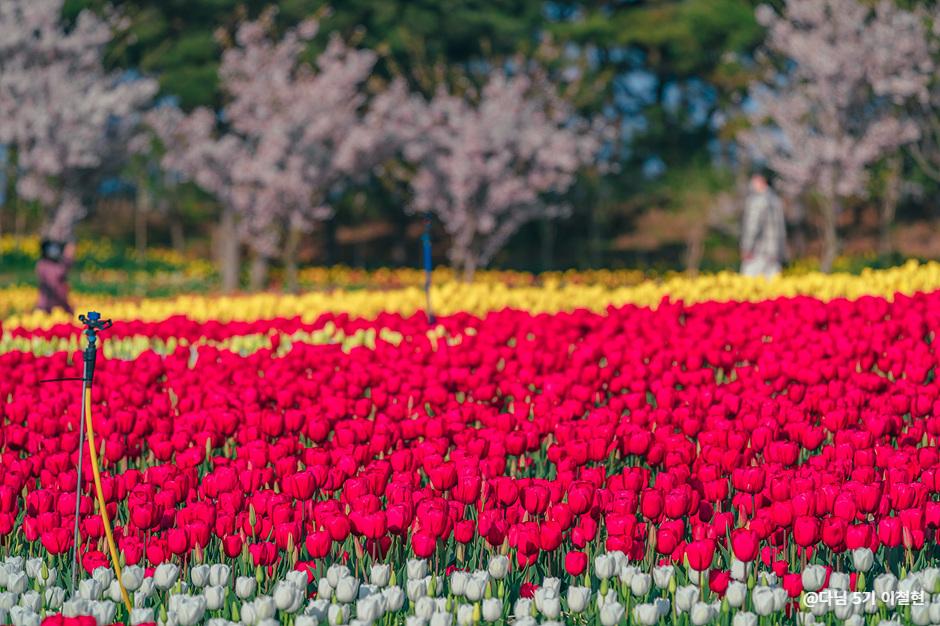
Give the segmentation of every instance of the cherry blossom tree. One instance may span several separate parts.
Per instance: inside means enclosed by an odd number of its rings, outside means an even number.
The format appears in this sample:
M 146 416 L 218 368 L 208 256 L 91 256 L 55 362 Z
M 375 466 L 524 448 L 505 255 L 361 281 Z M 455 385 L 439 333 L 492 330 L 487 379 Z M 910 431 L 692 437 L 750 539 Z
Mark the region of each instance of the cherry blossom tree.
M 63 240 L 71 238 L 75 223 L 86 214 L 102 174 L 119 168 L 125 156 L 124 148 L 134 132 L 139 113 L 157 91 L 156 81 L 104 71 L 102 63 L 103 48 L 111 38 L 113 25 L 84 10 L 67 29 L 60 21 L 63 0 L 4 0 L 0 5 L 0 142 L 13 150 L 17 172 L 16 191 L 22 198 L 36 201 L 47 209 L 45 235 Z
M 380 143 L 390 137 L 375 118 L 366 123 L 369 97 L 365 85 L 376 60 L 375 52 L 352 48 L 334 35 L 312 66 L 300 60 L 308 41 L 317 34 L 317 21 L 307 20 L 278 39 L 272 38 L 272 12 L 258 20 L 240 25 L 233 45 L 224 53 L 220 72 L 223 88 L 229 100 L 220 116 L 202 107 L 186 115 L 170 111 L 161 113 L 154 126 L 166 146 L 165 167 L 179 171 L 219 199 L 224 208 L 223 219 L 237 225 L 239 237 L 250 245 L 256 255 L 251 278 L 255 288 L 263 285 L 268 260 L 281 254 L 290 275 L 295 274 L 297 248 L 302 234 L 333 214 L 328 199 L 337 186 L 368 173 L 388 148 Z M 407 94 L 398 86 L 381 99 L 376 115 L 394 110 L 393 102 Z M 224 269 L 226 288 L 233 288 L 238 279 L 231 267 Z M 229 241 L 228 264 L 237 253 Z
M 593 126 L 577 116 L 570 104 L 563 100 L 541 71 L 536 69 L 512 74 L 494 70 L 481 90 L 460 95 L 440 89 L 427 105 L 427 128 L 405 147 L 405 156 L 417 169 L 411 181 L 413 196 L 409 211 L 436 214 L 451 238 L 450 259 L 466 279 L 471 279 L 476 269 L 486 265 L 524 223 L 542 217 L 557 217 L 569 212 L 560 197 L 571 187 L 579 170 L 595 162 L 606 132 L 600 124 Z
M 823 221 L 823 269 L 830 270 L 838 250 L 837 218 L 846 199 L 864 192 L 870 166 L 918 138 L 918 127 L 901 106 L 912 101 L 927 101 L 929 79 L 934 69 L 924 19 L 885 0 L 873 7 L 856 0 L 786 0 L 780 13 L 764 4 L 757 9 L 758 21 L 768 29 L 763 53 L 776 63 L 760 83 L 754 85 L 750 93 L 757 106 L 750 118 L 754 126 L 740 137 L 744 145 L 778 175 L 782 192 L 794 196 L 813 191 L 819 199 Z

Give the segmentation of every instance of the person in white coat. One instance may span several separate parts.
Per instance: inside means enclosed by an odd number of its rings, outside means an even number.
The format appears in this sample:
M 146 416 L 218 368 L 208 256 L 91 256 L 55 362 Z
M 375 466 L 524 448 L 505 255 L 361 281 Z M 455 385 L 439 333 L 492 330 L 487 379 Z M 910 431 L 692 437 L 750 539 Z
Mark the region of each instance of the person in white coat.
M 741 241 L 741 273 L 748 276 L 761 276 L 772 278 L 781 272 L 786 253 L 786 228 L 782 202 L 770 186 L 766 176 L 761 173 L 754 173 L 750 181 L 750 191 L 744 210 Z

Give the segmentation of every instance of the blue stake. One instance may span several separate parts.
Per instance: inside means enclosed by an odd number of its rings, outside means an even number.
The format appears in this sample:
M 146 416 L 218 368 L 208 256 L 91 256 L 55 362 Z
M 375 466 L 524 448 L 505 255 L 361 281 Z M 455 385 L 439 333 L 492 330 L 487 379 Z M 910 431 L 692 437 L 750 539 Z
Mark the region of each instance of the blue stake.
M 430 291 L 432 275 L 431 238 L 430 234 L 431 226 L 431 215 L 426 213 L 425 218 L 424 230 L 422 236 L 423 260 L 425 275 L 426 313 L 429 324 L 433 324 L 435 320 L 431 306 L 431 300 Z

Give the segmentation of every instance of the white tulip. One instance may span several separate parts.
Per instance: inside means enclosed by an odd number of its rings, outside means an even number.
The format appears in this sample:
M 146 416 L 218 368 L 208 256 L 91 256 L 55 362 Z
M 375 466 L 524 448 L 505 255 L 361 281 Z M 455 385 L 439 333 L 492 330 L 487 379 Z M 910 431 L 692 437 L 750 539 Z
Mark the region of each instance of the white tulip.
M 123 596 L 120 583 L 116 580 L 112 580 L 107 588 L 106 595 L 111 601 L 116 602 L 120 602 L 123 600 Z
M 361 600 L 371 596 L 379 594 L 380 590 L 377 586 L 366 583 L 364 584 L 360 584 L 357 596 L 357 600 Z
M 665 598 L 656 598 L 653 603 L 657 611 L 661 617 L 669 614 L 671 609 L 671 604 L 669 600 Z
M 646 573 L 638 573 L 633 576 L 630 582 L 630 589 L 633 595 L 640 597 L 645 596 L 650 590 L 652 586 L 652 577 Z
M 435 603 L 433 599 L 426 596 L 418 599 L 414 607 L 415 614 L 426 620 L 430 620 L 436 608 Z
M 875 578 L 874 583 L 874 589 L 877 599 L 883 601 L 887 599 L 886 605 L 893 606 L 895 592 L 898 587 L 898 580 L 892 573 L 884 573 Z
M 400 611 L 404 604 L 405 595 L 403 590 L 398 586 L 390 586 L 382 590 L 382 595 L 385 600 L 387 611 L 394 612 Z
M 520 619 L 524 617 L 531 616 L 532 612 L 533 604 L 532 600 L 527 598 L 518 598 L 513 607 L 513 613 L 516 618 Z
M 408 579 L 406 582 L 406 588 L 408 599 L 413 602 L 417 601 L 421 598 L 427 596 L 427 583 L 422 579 Z
M 842 626 L 865 626 L 865 620 L 860 614 L 854 614 L 845 619 Z
M 472 626 L 474 609 L 473 605 L 467 604 L 458 605 L 457 616 L 457 622 L 458 626 Z
M 828 593 L 826 601 L 822 601 L 822 598 L 818 601 L 812 604 L 809 608 L 809 612 L 815 616 L 822 617 L 826 615 L 830 611 L 833 604 L 832 598 Z
M 47 609 L 55 610 L 61 607 L 65 598 L 65 590 L 60 587 L 53 586 L 45 589 L 44 594 L 44 602 Z
M 240 576 L 236 578 L 235 585 L 235 592 L 237 597 L 241 599 L 247 599 L 255 594 L 257 587 L 257 582 L 255 578 L 247 576 Z
M 821 565 L 808 565 L 801 574 L 803 590 L 810 592 L 818 591 L 825 584 L 826 574 L 826 568 Z
M 874 556 L 872 550 L 866 547 L 853 549 L 852 554 L 854 569 L 859 572 L 867 572 L 873 567 L 874 561 Z
M 209 585 L 204 588 L 203 593 L 206 598 L 207 609 L 213 611 L 221 609 L 224 605 L 227 594 L 227 587 L 219 585 Z
M 91 610 L 90 604 L 88 600 L 81 598 L 74 598 L 63 603 L 62 608 L 62 615 L 66 617 L 76 617 L 88 615 L 90 614 Z M 1 607 L 8 610 L 11 607 Z
M 19 605 L 30 609 L 35 612 L 40 612 L 42 605 L 42 598 L 39 593 L 33 590 L 29 590 L 21 595 L 19 601 Z
M 640 573 L 640 569 L 636 566 L 630 565 L 625 565 L 618 570 L 620 572 L 619 577 L 621 581 L 626 585 L 629 586 L 634 576 Z
M 910 612 L 911 621 L 917 626 L 926 626 L 931 623 L 929 611 L 929 606 L 926 604 L 912 604 Z
M 732 620 L 732 626 L 757 626 L 758 622 L 758 616 L 755 614 L 748 611 L 743 611 L 735 614 Z
M 414 615 L 410 615 L 406 617 L 405 624 L 407 626 L 427 626 L 427 620 L 418 616 Z
M 7 586 L 8 591 L 18 594 L 23 592 L 29 587 L 29 581 L 25 573 L 26 572 L 17 571 L 19 572 L 12 572 L 8 573 Z
M 294 626 L 318 626 L 319 622 L 316 618 L 308 615 L 299 615 L 294 618 Z
M 357 599 L 360 582 L 358 578 L 350 576 L 348 576 L 338 580 L 335 590 L 336 597 L 340 602 L 347 603 L 353 602 Z
M 254 601 L 248 601 L 241 606 L 240 613 L 240 618 L 242 623 L 251 626 L 258 623 L 259 619 Z
M 667 589 L 669 586 L 674 576 L 674 567 L 671 565 L 667 565 L 663 566 L 658 566 L 653 568 L 652 572 L 652 576 L 655 586 L 659 589 Z
M 89 601 L 98 600 L 101 596 L 103 590 L 101 584 L 97 581 L 93 579 L 80 580 L 78 590 L 79 596 Z M 20 593 L 26 589 L 18 590 L 11 585 L 9 586 L 11 591 Z M 12 583 L 13 579 L 13 575 L 11 575 L 10 582 Z M 21 574 L 24 580 L 25 582 L 25 574 Z
M 489 561 L 487 571 L 491 577 L 497 580 L 501 580 L 507 576 L 509 569 L 509 560 L 507 556 L 503 555 L 495 555 Z
M 726 591 L 725 597 L 728 601 L 729 606 L 736 608 L 743 606 L 747 596 L 747 586 L 739 581 L 735 580 L 730 582 Z
M 272 597 L 267 595 L 259 595 L 254 601 L 255 608 L 257 612 L 259 620 L 261 620 L 274 617 L 276 613 L 276 606 Z
M 155 586 L 159 589 L 166 590 L 173 586 L 177 581 L 179 573 L 179 567 L 172 563 L 161 563 L 155 570 L 153 576 Z M 124 587 L 127 587 L 126 582 Z
M 347 605 L 339 604 L 331 604 L 328 609 L 327 616 L 327 620 L 330 626 L 336 626 L 347 623 L 349 620 L 349 608 Z
M 469 573 L 461 571 L 456 571 L 451 574 L 450 589 L 452 594 L 458 596 L 463 596 L 465 592 L 467 582 L 469 579 Z
M 99 626 L 105 626 L 114 623 L 116 615 L 117 607 L 115 604 L 109 601 L 93 601 L 91 605 L 92 614 Z M 185 626 L 190 626 L 191 623 L 187 623 L 179 622 Z
M 328 610 L 330 603 L 329 599 L 324 598 L 320 598 L 315 600 L 311 600 L 305 608 L 304 611 L 304 615 L 313 617 L 319 621 L 327 620 Z
M 358 600 L 356 604 L 356 618 L 370 623 L 381 617 L 382 611 L 382 603 L 379 598 L 372 597 Z
M 841 572 L 830 572 L 829 588 L 839 590 L 848 590 L 850 585 L 850 578 L 849 574 Z
M 530 616 L 525 616 L 514 621 L 512 626 L 538 626 L 538 623 L 534 617 Z
M 617 626 L 625 614 L 625 608 L 618 602 L 611 602 L 606 604 L 601 608 L 599 617 L 603 626 Z
M 466 584 L 465 591 L 465 595 L 468 600 L 472 602 L 477 602 L 481 600 L 485 594 L 486 587 L 488 582 L 488 576 L 487 572 L 479 571 L 473 573 L 469 578 Z
M 331 587 L 335 589 L 338 585 L 338 581 L 343 578 L 350 577 L 351 573 L 347 566 L 336 564 L 332 564 L 327 570 L 326 577 Z
M 278 581 L 275 586 L 272 595 L 276 608 L 281 611 L 288 612 L 295 604 L 299 604 L 296 600 L 296 596 L 298 595 L 296 587 L 292 584 L 284 581 Z M 295 610 L 300 608 L 298 605 Z
M 105 567 L 97 567 L 91 572 L 91 577 L 101 583 L 101 588 L 106 589 L 111 585 L 111 581 L 114 580 L 114 572 L 111 571 L 111 568 Z
M 940 623 L 940 602 L 935 597 L 934 601 L 928 604 L 928 608 L 930 617 L 930 621 L 935 624 Z
M 752 592 L 752 604 L 757 615 L 763 616 L 770 615 L 774 610 L 774 594 L 771 588 L 764 586 L 756 586 Z
M 660 616 L 655 605 L 648 603 L 643 603 L 634 607 L 633 612 L 633 620 L 643 626 L 652 626 L 659 621 Z
M 0 608 L 4 609 L 8 612 L 12 607 L 17 605 L 19 595 L 20 594 L 8 591 L 0 593 Z
M 844 620 L 855 613 L 855 606 L 848 601 L 848 597 L 846 594 L 846 601 L 836 603 L 833 608 L 833 612 L 837 619 Z
M 686 585 L 676 589 L 675 596 L 676 608 L 681 612 L 686 612 L 690 611 L 692 607 L 699 599 L 700 589 L 694 585 Z
M 37 557 L 35 558 L 28 558 L 25 562 L 25 572 L 30 579 L 38 579 L 43 563 L 43 559 Z
M 482 616 L 483 620 L 490 623 L 495 622 L 501 618 L 503 609 L 502 602 L 499 598 L 489 598 L 482 601 Z
M 567 601 L 570 612 L 580 613 L 586 610 L 590 601 L 591 593 L 591 588 L 580 586 L 569 586 L 567 592 Z
M 547 577 L 543 580 L 542 587 L 543 589 L 547 589 L 553 591 L 555 596 L 559 596 L 561 591 L 561 580 L 556 577 Z
M 434 598 L 434 612 L 449 612 L 448 605 L 448 598 Z
M 789 599 L 786 590 L 781 587 L 774 587 L 772 590 L 774 602 L 774 611 L 779 612 L 784 610 Z
M 39 614 L 27 608 L 19 606 L 16 606 L 10 609 L 10 619 L 13 625 L 14 626 L 39 626 L 41 621 Z
M 135 606 L 143 607 L 145 602 L 153 595 L 155 587 L 154 581 L 152 577 L 149 577 L 144 579 L 139 587 L 134 594 L 134 602 Z
M 207 608 L 207 603 L 206 598 L 202 595 L 196 596 L 189 596 L 187 600 L 183 605 L 176 615 L 181 626 L 193 626 L 202 620 Z M 208 569 L 205 576 L 208 577 Z
M 898 582 L 898 591 L 908 595 L 915 593 L 925 592 L 924 586 L 923 586 L 919 577 L 911 575 L 908 576 Z
M 124 583 L 124 588 L 130 592 L 139 590 L 142 582 L 144 582 L 144 569 L 138 565 L 126 565 L 121 571 L 121 582 Z
M 611 578 L 614 575 L 616 562 L 612 556 L 606 554 L 602 554 L 595 557 L 594 562 L 595 575 L 602 580 Z
M 732 579 L 743 582 L 747 580 L 748 575 L 750 571 L 750 564 L 741 561 L 735 558 L 732 558 L 732 562 L 730 570 L 730 574 Z
M 131 610 L 130 617 L 130 626 L 138 626 L 139 624 L 155 622 L 156 621 L 153 608 L 135 608 Z
M 427 575 L 428 567 L 427 561 L 420 559 L 409 559 L 406 566 L 407 576 L 409 580 L 419 579 L 423 578 Z
M 714 616 L 712 605 L 702 602 L 696 602 L 693 606 L 690 612 L 691 621 L 696 626 L 703 626 L 708 623 L 711 622 Z
M 258 622 L 258 626 L 281 626 L 281 623 L 277 619 L 273 618 L 267 618 Z
M 323 577 L 318 580 L 317 589 L 317 596 L 322 599 L 331 599 L 334 589 L 326 577 Z
M 560 598 L 554 594 L 544 596 L 539 611 L 546 617 L 550 619 L 554 619 L 558 618 L 561 612 L 561 607 Z
M 391 571 L 390 565 L 384 564 L 375 564 L 371 566 L 370 577 L 370 583 L 379 587 L 385 587 L 389 584 Z
M 215 586 L 228 586 L 231 574 L 231 568 L 225 564 L 214 564 L 210 566 L 209 573 L 209 584 Z
M 799 626 L 811 626 L 816 623 L 815 616 L 811 613 L 801 612 L 795 613 L 796 623 Z
M 773 571 L 768 572 L 764 572 L 760 572 L 757 583 L 763 585 L 763 586 L 774 587 L 779 583 L 778 578 Z
M 190 577 L 193 585 L 197 588 L 205 587 L 209 582 L 210 567 L 206 564 L 201 564 L 192 567 L 190 571 Z
M 432 615 L 430 619 L 430 626 L 452 626 L 453 622 L 453 615 L 449 613 L 437 612 Z

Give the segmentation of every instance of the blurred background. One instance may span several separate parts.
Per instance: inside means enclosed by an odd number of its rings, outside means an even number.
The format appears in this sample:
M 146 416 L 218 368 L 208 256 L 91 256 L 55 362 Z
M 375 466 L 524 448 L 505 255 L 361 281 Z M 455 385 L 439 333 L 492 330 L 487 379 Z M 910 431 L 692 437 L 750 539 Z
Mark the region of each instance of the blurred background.
M 421 235 L 429 235 L 433 259 L 465 279 L 486 268 L 533 272 L 627 267 L 645 273 L 714 271 L 738 267 L 741 216 L 753 171 L 764 171 L 784 203 L 789 271 L 858 269 L 940 256 L 936 202 L 940 189 L 940 36 L 940 7 L 928 0 L 776 0 L 766 4 L 744 0 L 344 0 L 332 3 L 308 0 L 1 0 L 0 10 L 0 284 L 32 284 L 41 237 L 78 242 L 73 283 L 80 290 L 121 290 L 150 296 L 182 289 L 292 289 L 328 280 L 331 265 L 370 269 L 422 266 Z

